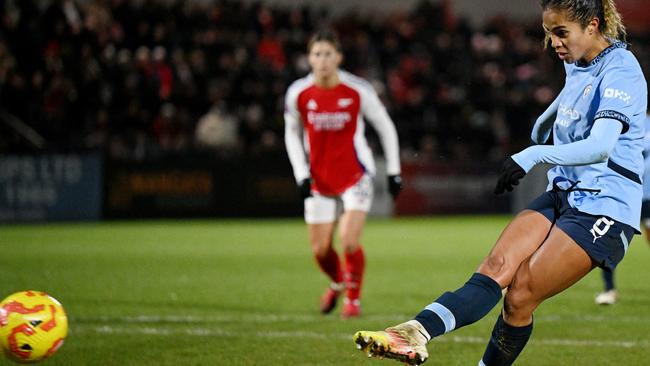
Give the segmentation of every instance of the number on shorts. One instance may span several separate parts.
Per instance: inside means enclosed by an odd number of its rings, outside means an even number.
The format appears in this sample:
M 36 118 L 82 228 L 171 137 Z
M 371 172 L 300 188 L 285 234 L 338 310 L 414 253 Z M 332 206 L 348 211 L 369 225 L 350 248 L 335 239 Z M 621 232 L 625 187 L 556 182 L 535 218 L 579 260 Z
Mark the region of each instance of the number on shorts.
M 602 217 L 596 221 L 590 231 L 594 237 L 594 241 L 603 236 L 607 233 L 610 227 L 616 223 L 612 220 L 610 220 L 605 217 Z M 605 224 L 602 227 L 601 224 Z

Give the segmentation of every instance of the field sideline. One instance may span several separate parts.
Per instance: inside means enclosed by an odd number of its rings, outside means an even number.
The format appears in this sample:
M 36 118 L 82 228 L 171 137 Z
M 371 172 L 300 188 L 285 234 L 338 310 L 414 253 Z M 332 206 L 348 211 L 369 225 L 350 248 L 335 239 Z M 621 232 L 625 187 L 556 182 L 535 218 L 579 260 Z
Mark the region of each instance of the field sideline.
M 62 302 L 70 319 L 70 333 L 60 353 L 42 365 L 117 365 L 400 365 L 390 361 L 371 360 L 355 349 L 350 337 L 358 329 L 379 329 L 409 319 L 443 291 L 457 288 L 467 279 L 510 218 L 505 216 L 463 216 L 459 217 L 405 218 L 390 220 L 371 219 L 363 236 L 367 257 L 367 276 L 364 291 L 362 319 L 342 321 L 337 314 L 324 317 L 317 313 L 318 299 L 327 282 L 311 257 L 303 220 L 226 220 L 121 222 L 0 226 L 0 298 L 20 290 L 32 289 L 46 291 Z M 593 297 L 601 288 L 600 274 L 596 271 L 564 293 L 542 305 L 536 314 L 533 338 L 516 365 L 538 366 L 559 365 L 649 365 L 650 352 L 650 247 L 637 235 L 617 273 L 622 302 L 611 307 L 594 306 Z M 480 322 L 433 341 L 429 346 L 431 357 L 425 365 L 477 365 L 499 309 L 495 310 Z M 0 358 L 0 365 L 10 364 Z

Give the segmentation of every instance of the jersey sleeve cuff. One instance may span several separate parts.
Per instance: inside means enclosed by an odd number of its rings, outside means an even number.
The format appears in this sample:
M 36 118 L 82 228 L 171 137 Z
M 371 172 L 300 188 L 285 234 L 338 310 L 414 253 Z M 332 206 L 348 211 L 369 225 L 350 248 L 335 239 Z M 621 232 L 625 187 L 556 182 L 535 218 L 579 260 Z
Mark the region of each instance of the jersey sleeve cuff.
M 534 145 L 518 153 L 511 156 L 511 157 L 527 174 L 535 165 L 535 159 L 531 156 L 534 155 Z
M 630 126 L 630 119 L 625 115 L 619 112 L 611 110 L 604 110 L 596 113 L 594 117 L 594 121 L 600 118 L 607 118 L 615 120 L 620 122 L 623 126 L 621 134 L 625 133 L 629 130 Z

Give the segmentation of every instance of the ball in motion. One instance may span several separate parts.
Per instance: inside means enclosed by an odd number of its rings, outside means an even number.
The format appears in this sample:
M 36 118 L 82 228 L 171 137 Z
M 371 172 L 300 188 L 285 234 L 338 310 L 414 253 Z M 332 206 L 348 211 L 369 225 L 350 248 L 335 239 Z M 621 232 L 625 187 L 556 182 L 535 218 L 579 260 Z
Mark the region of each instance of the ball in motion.
M 0 302 L 0 345 L 5 356 L 14 361 L 21 363 L 33 363 L 52 356 L 62 345 L 68 330 L 68 323 L 66 314 L 61 304 L 55 299 L 44 292 L 36 291 L 25 291 L 12 294 Z

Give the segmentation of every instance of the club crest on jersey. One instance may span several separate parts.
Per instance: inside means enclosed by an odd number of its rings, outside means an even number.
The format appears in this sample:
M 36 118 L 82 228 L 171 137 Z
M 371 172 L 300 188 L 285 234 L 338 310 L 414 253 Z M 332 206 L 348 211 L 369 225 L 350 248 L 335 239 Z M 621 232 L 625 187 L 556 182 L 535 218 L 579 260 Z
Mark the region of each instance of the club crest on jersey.
M 345 108 L 349 106 L 353 103 L 353 99 L 351 98 L 340 98 L 337 103 L 340 108 Z
M 587 85 L 584 89 L 583 94 L 583 98 L 587 97 L 591 91 L 592 89 L 592 85 L 591 84 Z
M 315 110 L 319 107 L 314 99 L 310 99 L 307 104 L 307 109 L 310 110 Z

